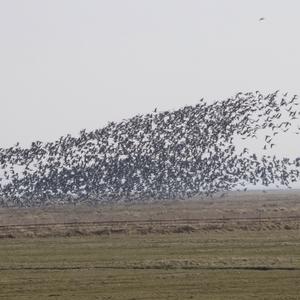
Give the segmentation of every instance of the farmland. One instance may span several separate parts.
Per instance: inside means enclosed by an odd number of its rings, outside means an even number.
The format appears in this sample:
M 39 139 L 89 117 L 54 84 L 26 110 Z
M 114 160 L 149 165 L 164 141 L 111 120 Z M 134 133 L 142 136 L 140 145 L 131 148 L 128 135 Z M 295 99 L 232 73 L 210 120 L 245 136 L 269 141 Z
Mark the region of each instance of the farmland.
M 231 195 L 224 198 L 197 201 L 143 204 L 122 204 L 113 206 L 61 208 L 19 209 L 6 208 L 1 209 L 0 270 L 0 299 L 132 299 L 300 299 L 300 223 L 299 218 L 300 200 L 298 192 L 276 193 Z

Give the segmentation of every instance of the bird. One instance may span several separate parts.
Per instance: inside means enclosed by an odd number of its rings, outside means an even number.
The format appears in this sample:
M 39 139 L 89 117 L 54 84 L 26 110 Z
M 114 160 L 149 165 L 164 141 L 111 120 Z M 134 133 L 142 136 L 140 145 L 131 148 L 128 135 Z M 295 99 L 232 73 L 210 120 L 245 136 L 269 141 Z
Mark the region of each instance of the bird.
M 247 143 L 252 137 L 259 137 L 263 130 L 272 130 L 274 135 L 264 135 L 264 151 L 275 147 L 274 136 L 280 133 L 284 134 L 295 125 L 294 116 L 300 113 L 296 95 L 289 101 L 284 93 L 284 103 L 278 91 L 265 95 L 258 92 L 240 92 L 236 96 L 209 104 L 204 101 L 195 105 L 186 105 L 174 111 L 152 112 L 142 115 L 137 115 L 119 122 L 110 122 L 104 127 L 90 131 L 83 129 L 77 138 L 70 135 L 62 136 L 54 142 L 45 142 L 35 141 L 26 149 L 17 144 L 8 148 L 0 148 L 0 197 L 2 205 L 28 207 L 39 205 L 81 203 L 92 204 L 125 201 L 146 201 L 170 199 L 182 199 L 202 195 L 208 196 L 229 191 L 248 184 L 261 184 L 265 186 L 276 184 L 288 186 L 290 182 L 300 179 L 300 160 L 292 161 L 286 158 L 271 157 L 266 151 L 262 158 L 248 148 L 240 150 L 236 146 L 234 137 L 238 136 Z
M 261 22 L 265 21 L 265 17 L 260 17 L 262 18 L 259 18 L 260 23 Z

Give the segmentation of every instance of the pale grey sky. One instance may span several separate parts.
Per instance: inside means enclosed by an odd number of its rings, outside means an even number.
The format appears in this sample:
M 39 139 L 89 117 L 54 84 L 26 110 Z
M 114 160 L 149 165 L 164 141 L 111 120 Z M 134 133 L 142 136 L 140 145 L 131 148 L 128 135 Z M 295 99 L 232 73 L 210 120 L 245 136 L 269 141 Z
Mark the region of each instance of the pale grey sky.
M 203 96 L 209 101 L 230 97 L 239 91 L 253 91 L 272 92 L 278 89 L 292 93 L 300 94 L 300 0 L 104 0 L 0 0 L 0 100 L 1 114 L 0 147 L 10 146 L 18 141 L 25 145 L 34 140 L 53 140 L 66 133 L 77 134 L 82 128 L 93 129 L 101 127 L 111 120 L 117 121 L 137 114 L 152 111 L 156 106 L 160 110 L 175 109 L 186 104 L 194 104 Z M 289 148 L 300 149 L 294 138 L 284 142 Z M 263 22 L 258 21 L 261 16 L 267 19 Z

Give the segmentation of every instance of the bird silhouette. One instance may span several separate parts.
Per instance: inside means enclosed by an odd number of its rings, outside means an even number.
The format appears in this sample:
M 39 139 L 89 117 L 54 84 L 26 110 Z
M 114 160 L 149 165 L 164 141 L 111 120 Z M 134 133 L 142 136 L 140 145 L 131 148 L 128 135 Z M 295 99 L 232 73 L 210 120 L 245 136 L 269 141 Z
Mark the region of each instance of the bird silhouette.
M 275 147 L 277 137 L 296 128 L 295 116 L 300 113 L 296 95 L 289 99 L 288 94 L 280 95 L 278 91 L 265 95 L 257 91 L 245 93 L 240 92 L 231 98 L 208 105 L 204 100 L 193 106 L 185 106 L 174 111 L 153 112 L 143 115 L 137 115 L 120 122 L 111 122 L 102 128 L 91 131 L 82 130 L 78 137 L 64 136 L 55 141 L 45 143 L 34 141 L 29 148 L 23 148 L 18 144 L 8 148 L 0 148 L 0 205 L 24 207 L 77 203 L 93 204 L 107 202 L 150 201 L 160 199 L 182 199 L 201 195 L 210 196 L 217 193 L 223 193 L 250 184 L 261 184 L 265 186 L 275 184 L 286 186 L 299 179 L 300 159 L 294 160 L 267 155 L 268 150 Z M 261 157 L 248 148 L 238 149 L 235 144 L 235 137 L 239 137 L 246 142 L 262 135 L 263 137 L 265 154 Z

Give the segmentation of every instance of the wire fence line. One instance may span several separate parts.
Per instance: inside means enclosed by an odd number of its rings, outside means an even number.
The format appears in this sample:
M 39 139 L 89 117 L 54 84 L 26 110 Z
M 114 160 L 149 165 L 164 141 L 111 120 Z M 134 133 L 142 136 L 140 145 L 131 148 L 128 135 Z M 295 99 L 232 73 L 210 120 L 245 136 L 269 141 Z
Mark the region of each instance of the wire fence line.
M 35 227 L 64 226 L 97 226 L 126 225 L 141 225 L 143 224 L 148 225 L 152 225 L 185 224 L 214 224 L 218 223 L 218 224 L 234 222 L 237 223 L 242 222 L 240 223 L 255 222 L 259 223 L 268 222 L 276 222 L 274 221 L 283 222 L 300 222 L 300 216 L 289 216 L 285 217 L 256 217 L 234 218 L 216 218 L 182 219 L 157 219 L 135 220 L 108 220 L 102 221 L 80 222 L 73 222 L 41 223 L 19 224 L 14 224 L 0 225 L 0 229 Z

